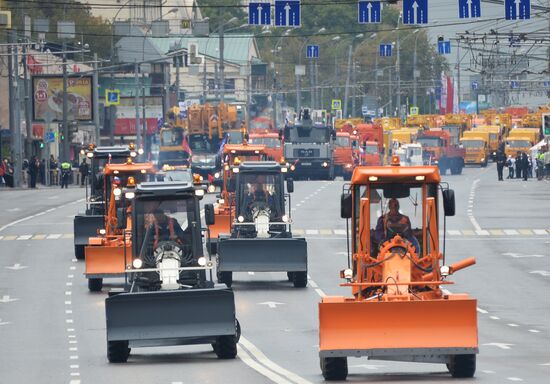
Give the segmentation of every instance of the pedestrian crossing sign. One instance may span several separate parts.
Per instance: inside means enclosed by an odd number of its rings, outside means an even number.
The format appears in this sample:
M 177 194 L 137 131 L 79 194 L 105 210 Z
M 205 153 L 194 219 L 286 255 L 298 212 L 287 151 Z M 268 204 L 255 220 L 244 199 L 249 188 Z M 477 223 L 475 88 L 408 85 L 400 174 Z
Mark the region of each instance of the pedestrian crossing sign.
M 330 109 L 335 110 L 341 110 L 342 108 L 342 101 L 339 99 L 332 99 L 331 106 L 332 108 Z
M 116 105 L 116 106 L 120 105 L 120 90 L 114 89 L 107 89 L 105 95 L 105 105 L 108 106 Z
M 410 114 L 411 116 L 415 116 L 419 114 L 419 108 L 417 107 L 412 106 L 411 108 L 410 106 Z

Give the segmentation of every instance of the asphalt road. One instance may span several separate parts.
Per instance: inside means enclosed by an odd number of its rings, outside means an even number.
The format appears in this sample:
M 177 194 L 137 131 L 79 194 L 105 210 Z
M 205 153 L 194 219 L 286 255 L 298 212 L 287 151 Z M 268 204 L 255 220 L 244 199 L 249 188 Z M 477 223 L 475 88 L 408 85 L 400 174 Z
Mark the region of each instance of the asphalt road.
M 339 218 L 339 199 L 343 182 L 296 182 L 292 199 L 295 232 L 308 238 L 310 280 L 307 289 L 293 289 L 283 273 L 238 273 L 234 277 L 237 312 L 243 331 L 238 358 L 231 361 L 218 361 L 209 346 L 133 349 L 128 364 L 110 365 L 106 358 L 104 303 L 106 293 L 89 294 L 83 274 L 84 264 L 73 259 L 72 218 L 83 206 L 84 191 L 78 188 L 66 190 L 0 191 L 0 382 L 5 383 L 198 383 L 323 383 L 319 367 L 317 305 L 322 295 L 349 295 L 348 289 L 339 287 L 338 271 L 346 266 L 345 222 Z M 447 221 L 446 256 L 450 263 L 469 256 L 477 257 L 477 265 L 455 274 L 450 291 L 468 293 L 477 298 L 480 351 L 476 376 L 473 380 L 452 379 L 443 365 L 400 363 L 349 358 L 349 382 L 417 382 L 546 383 L 550 374 L 549 322 L 550 297 L 547 292 L 550 282 L 550 227 L 547 216 L 550 211 L 550 183 L 543 181 L 497 180 L 494 165 L 485 169 L 467 168 L 463 175 L 444 177 L 456 192 L 457 215 Z M 121 282 L 114 280 L 107 288 Z

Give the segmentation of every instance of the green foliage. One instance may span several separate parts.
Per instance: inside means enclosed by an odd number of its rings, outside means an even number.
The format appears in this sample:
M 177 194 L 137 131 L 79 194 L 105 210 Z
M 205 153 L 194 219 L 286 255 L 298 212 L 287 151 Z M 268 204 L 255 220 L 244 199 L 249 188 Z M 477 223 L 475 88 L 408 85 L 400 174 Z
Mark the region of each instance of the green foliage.
M 78 48 L 77 42 L 82 42 L 89 45 L 92 52 L 97 52 L 100 57 L 110 58 L 111 38 L 111 32 L 112 30 L 110 22 L 99 17 L 92 16 L 91 7 L 81 1 L 71 0 L 64 0 L 62 5 L 45 2 L 29 3 L 21 3 L 15 0 L 5 1 L 7 8 L 11 10 L 13 14 L 13 24 L 19 31 L 23 31 L 23 15 L 25 14 L 31 17 L 32 20 L 40 18 L 45 18 L 49 19 L 50 25 L 50 31 L 46 36 L 46 41 L 60 43 L 60 41 L 57 36 L 57 21 L 75 21 L 75 28 L 76 36 L 75 41 L 68 42 Z
M 225 29 L 241 25 L 248 22 L 248 17 L 242 2 L 241 0 L 197 0 L 197 4 L 199 7 L 204 18 L 208 17 L 210 24 L 210 30 L 213 31 L 217 30 L 222 23 L 226 23 L 235 16 L 238 20 L 230 25 L 225 26 Z

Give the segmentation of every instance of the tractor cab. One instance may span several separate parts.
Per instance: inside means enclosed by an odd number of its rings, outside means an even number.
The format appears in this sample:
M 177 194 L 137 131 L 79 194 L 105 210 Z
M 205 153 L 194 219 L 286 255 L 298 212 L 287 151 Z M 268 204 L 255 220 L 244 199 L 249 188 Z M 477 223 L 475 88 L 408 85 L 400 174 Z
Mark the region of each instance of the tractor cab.
M 478 351 L 476 300 L 465 294 L 451 294 L 443 290 L 444 285 L 452 284 L 447 278 L 450 274 L 476 263 L 473 257 L 450 265 L 446 264 L 444 241 L 440 242 L 439 228 L 445 231 L 445 218 L 455 214 L 454 192 L 441 182 L 438 168 L 433 166 L 400 166 L 399 157 L 394 156 L 390 167 L 357 167 L 352 177 L 351 185 L 345 186 L 341 201 L 341 217 L 351 221 L 351 246 L 348 256 L 348 267 L 339 273 L 344 282 L 340 285 L 351 289 L 351 297 L 325 296 L 319 305 L 321 369 L 326 380 L 344 380 L 347 375 L 347 356 L 383 360 L 438 363 L 445 363 L 453 377 L 472 377 L 475 372 L 475 362 Z
M 204 187 L 182 182 L 153 182 L 139 184 L 136 189 L 132 209 L 132 247 L 127 259 L 126 276 L 128 284 L 123 292 L 111 292 L 106 301 L 107 356 L 110 362 L 127 362 L 131 348 L 140 347 L 210 344 L 219 359 L 235 358 L 240 331 L 235 315 L 234 293 L 224 285 L 214 284 L 212 280 L 213 263 L 203 252 L 201 213 L 199 202 L 206 192 Z M 205 216 L 207 222 L 213 222 L 213 212 L 209 209 Z

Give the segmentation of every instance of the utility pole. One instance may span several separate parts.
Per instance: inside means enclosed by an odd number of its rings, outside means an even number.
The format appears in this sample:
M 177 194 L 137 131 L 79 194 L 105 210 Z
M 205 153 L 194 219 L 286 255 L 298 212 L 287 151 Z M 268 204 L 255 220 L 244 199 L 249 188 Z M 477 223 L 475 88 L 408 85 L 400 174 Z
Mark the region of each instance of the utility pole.
M 297 69 L 295 67 L 296 87 L 296 113 L 299 114 L 301 109 L 301 81 L 300 76 L 298 73 Z
M 349 91 L 351 72 L 352 53 L 353 49 L 353 43 L 351 43 L 349 47 L 348 53 L 347 70 L 346 83 L 345 88 L 345 92 L 343 104 L 343 118 L 347 118 L 348 116 L 348 107 Z
M 413 105 L 414 107 L 418 107 L 417 102 L 417 46 L 418 34 L 415 39 L 415 44 L 413 54 Z
M 136 61 L 134 65 L 135 87 L 134 103 L 135 105 L 135 120 L 136 142 L 136 147 L 139 149 L 141 145 L 140 124 L 139 103 L 139 93 L 140 89 L 139 78 L 139 65 Z
M 93 95 L 92 93 L 93 101 L 94 121 L 95 131 L 96 141 L 95 141 L 98 146 L 100 145 L 100 132 L 99 109 L 99 99 L 98 94 L 99 90 L 98 83 L 98 60 L 97 53 L 94 53 L 93 60 L 94 60 L 93 65 L 94 72 L 93 73 Z
M 136 148 L 141 148 L 145 149 L 146 145 L 147 128 L 146 115 L 146 110 L 145 87 L 145 71 L 142 71 L 141 75 L 142 81 L 142 115 L 141 134 L 140 132 L 141 140 L 141 145 Z M 148 86 L 150 87 L 153 85 L 151 84 Z
M 32 111 L 30 78 L 29 78 L 27 62 L 27 47 L 28 39 L 25 39 L 25 43 L 23 46 L 23 61 L 24 83 L 25 97 L 24 95 L 25 113 L 25 117 L 26 131 L 27 135 L 25 142 L 25 150 L 26 158 L 30 160 L 31 156 L 33 155 L 32 150 L 32 139 L 33 135 L 31 110 Z
M 390 116 L 391 117 L 393 113 L 393 104 L 392 85 L 392 72 L 391 65 L 388 69 L 388 85 L 389 103 L 388 112 L 389 110 L 388 116 Z
M 204 57 L 203 66 L 203 103 L 206 103 L 207 97 L 207 63 L 206 56 Z
M 460 60 L 461 62 L 460 53 L 460 42 L 461 41 L 457 40 L 457 94 L 458 98 L 457 102 L 459 107 L 458 109 L 460 110 L 461 95 L 461 75 Z
M 20 104 L 18 84 L 18 58 L 16 38 L 16 32 L 12 30 L 9 33 L 8 58 L 9 80 L 9 96 L 10 118 L 10 130 L 12 135 L 11 144 L 11 157 L 13 161 L 14 169 L 13 179 L 14 183 L 14 187 L 19 187 L 22 168 L 21 143 L 21 132 L 19 111 Z
M 400 46 L 399 29 L 397 32 L 397 49 L 396 70 L 397 92 L 397 117 L 401 118 L 401 92 L 400 71 Z
M 354 117 L 356 116 L 356 63 L 357 62 L 353 61 L 352 74 L 352 101 L 351 116 Z
M 251 63 L 252 62 L 248 61 L 246 71 L 246 99 L 245 120 L 245 125 L 248 130 L 249 128 L 250 120 L 250 116 L 251 94 Z
M 68 89 L 67 59 L 66 53 L 67 49 L 66 42 L 64 39 L 62 44 L 63 56 L 63 103 L 62 110 L 63 108 L 62 125 L 62 134 L 64 139 L 62 142 L 62 148 L 61 157 L 62 161 L 69 161 L 69 152 L 70 148 L 69 144 L 68 123 L 68 99 L 67 95 Z
M 314 77 L 314 73 L 313 58 L 311 58 L 309 62 L 309 66 L 310 84 L 310 108 L 313 109 L 315 104 L 314 97 L 315 82 Z
M 219 28 L 219 55 L 220 87 L 220 101 L 224 102 L 224 93 L 225 89 L 224 76 L 224 21 L 223 17 L 220 17 L 220 22 L 221 24 Z M 220 16 L 223 16 L 224 7 L 220 7 Z

